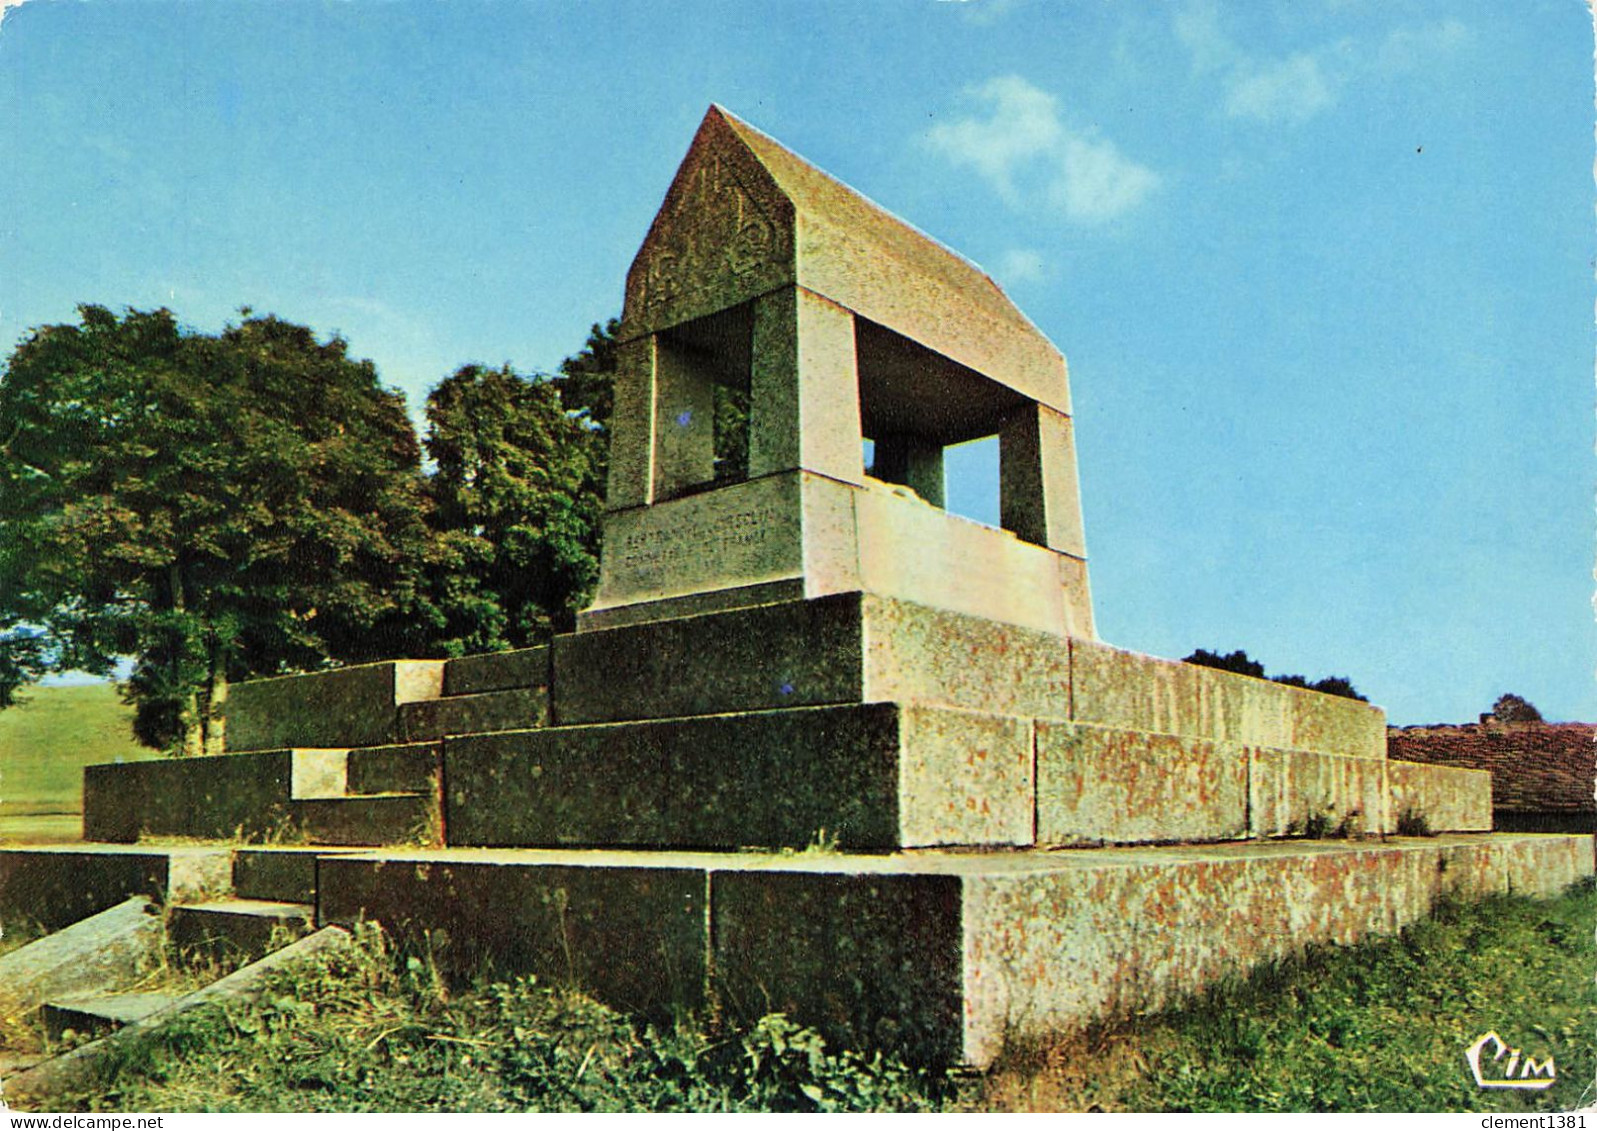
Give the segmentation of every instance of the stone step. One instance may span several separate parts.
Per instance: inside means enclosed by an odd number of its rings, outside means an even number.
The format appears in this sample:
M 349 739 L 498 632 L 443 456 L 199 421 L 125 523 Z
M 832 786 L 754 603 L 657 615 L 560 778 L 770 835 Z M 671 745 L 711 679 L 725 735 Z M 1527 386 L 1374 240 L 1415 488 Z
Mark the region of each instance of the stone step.
M 41 1016 L 48 1038 L 53 1041 L 61 1041 L 69 1032 L 79 1037 L 97 1038 L 122 1027 L 142 1020 L 174 1003 L 180 995 L 156 993 L 127 993 L 78 997 L 47 1002 L 43 1005 Z
M 196 1007 L 209 1003 L 251 999 L 259 994 L 269 979 L 278 971 L 303 957 L 347 949 L 351 937 L 339 927 L 327 927 L 296 941 L 228 975 L 102 1037 L 57 1056 L 29 1063 L 31 1056 L 7 1060 L 0 1053 L 0 1073 L 4 1073 L 5 1100 L 42 1108 L 68 1092 L 83 1094 L 108 1086 L 120 1068 L 123 1058 L 116 1055 L 152 1031 Z
M 235 849 L 233 856 L 233 891 L 238 898 L 301 904 L 313 904 L 316 898 L 318 857 L 340 850 L 326 846 L 260 846 Z
M 23 1015 L 54 996 L 108 993 L 135 982 L 141 974 L 159 964 L 164 943 L 162 920 L 155 907 L 144 896 L 137 896 L 0 956 L 0 1022 Z
M 456 696 L 404 704 L 399 709 L 401 735 L 406 742 L 419 742 L 440 739 L 448 735 L 481 734 L 543 726 L 549 722 L 549 696 L 546 688 L 522 688 Z
M 443 689 L 444 696 L 457 696 L 517 688 L 548 688 L 550 681 L 551 650 L 547 645 L 525 649 L 457 658 L 446 662 Z
M 1443 893 L 1551 895 L 1594 871 L 1593 837 L 1527 834 L 1454 835 L 1373 842 L 1295 841 L 1218 845 L 995 852 L 926 852 L 882 854 L 451 849 L 352 853 L 323 860 L 318 915 L 327 924 L 376 920 L 403 942 L 419 944 L 442 928 L 451 941 L 438 957 L 447 970 L 468 976 L 489 962 L 499 976 L 523 972 L 558 983 L 575 982 L 615 1008 L 656 1016 L 702 1008 L 710 997 L 734 1020 L 781 1011 L 851 1048 L 892 1045 L 920 1059 L 986 1066 L 1007 1042 L 1073 1029 L 1095 1019 L 1156 1009 L 1226 977 L 1317 943 L 1349 944 L 1367 935 L 1391 934 L 1424 916 Z
M 167 926 L 169 943 L 179 954 L 228 960 L 261 957 L 310 932 L 314 919 L 314 909 L 310 904 L 246 899 L 226 899 L 208 902 L 177 905 L 170 909 Z
M 396 792 L 351 797 L 300 801 L 293 803 L 293 823 L 311 846 L 368 846 L 437 843 L 440 838 L 439 803 L 435 795 L 410 792 Z
M 434 778 L 441 764 L 442 748 L 439 742 L 423 742 L 350 749 L 347 755 L 347 792 L 353 796 L 397 792 L 427 793 L 437 788 Z
M 0 848 L 0 923 L 24 918 L 49 931 L 59 930 L 138 895 L 159 901 L 177 901 L 195 892 L 225 889 L 229 881 L 231 854 L 226 848 L 189 846 L 165 848 L 103 844 Z M 163 763 L 126 763 L 130 766 Z

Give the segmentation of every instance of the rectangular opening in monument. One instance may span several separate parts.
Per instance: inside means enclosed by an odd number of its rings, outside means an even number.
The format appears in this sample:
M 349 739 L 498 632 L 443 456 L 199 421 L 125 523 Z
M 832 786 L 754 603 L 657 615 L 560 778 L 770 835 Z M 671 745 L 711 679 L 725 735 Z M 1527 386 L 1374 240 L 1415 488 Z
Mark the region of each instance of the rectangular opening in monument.
M 992 435 L 947 447 L 944 452 L 945 494 L 945 509 L 950 513 L 994 527 L 1001 525 L 999 461 L 1000 455 L 999 436 Z
M 752 304 L 744 304 L 661 332 L 662 357 L 657 424 L 657 500 L 679 497 L 748 479 L 749 409 L 753 324 Z

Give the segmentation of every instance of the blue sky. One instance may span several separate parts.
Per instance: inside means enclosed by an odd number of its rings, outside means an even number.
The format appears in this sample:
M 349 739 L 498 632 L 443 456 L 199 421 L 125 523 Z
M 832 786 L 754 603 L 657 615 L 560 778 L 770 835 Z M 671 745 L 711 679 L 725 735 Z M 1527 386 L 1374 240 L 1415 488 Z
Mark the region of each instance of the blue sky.
M 1398 723 L 1471 720 L 1505 690 L 1525 695 L 1551 717 L 1597 719 L 1593 622 L 1593 90 L 1591 17 L 1577 0 L 1501 3 L 1322 0 L 1246 4 L 889 0 L 867 3 L 197 2 L 35 0 L 6 8 L 0 38 L 0 338 L 7 350 L 33 326 L 73 319 L 76 303 L 173 308 L 186 323 L 213 331 L 247 305 L 344 336 L 418 407 L 430 386 L 467 361 L 549 370 L 620 306 L 623 275 L 706 106 L 717 101 L 989 270 L 1069 358 L 1095 604 L 1104 640 L 1162 656 L 1243 648 L 1274 672 L 1347 675 Z M 981 458 L 957 465 L 950 500 L 980 513 L 994 474 Z

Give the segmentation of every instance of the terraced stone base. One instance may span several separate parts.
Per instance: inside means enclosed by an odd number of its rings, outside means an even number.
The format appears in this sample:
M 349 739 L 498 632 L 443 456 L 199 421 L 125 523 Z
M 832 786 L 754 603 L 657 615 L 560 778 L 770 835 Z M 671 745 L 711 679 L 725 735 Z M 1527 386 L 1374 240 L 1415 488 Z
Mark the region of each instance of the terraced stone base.
M 779 1009 L 855 1047 L 889 1045 L 922 1059 L 986 1066 L 1008 1039 L 1075 1026 L 1100 1016 L 1157 1007 L 1222 977 L 1317 942 L 1349 943 L 1370 934 L 1389 934 L 1425 915 L 1442 892 L 1551 894 L 1594 871 L 1592 837 L 1499 834 L 1355 842 L 1330 841 L 1088 850 L 855 855 L 442 849 L 348 853 L 320 861 L 318 922 L 344 924 L 371 917 L 464 975 L 488 961 L 501 973 L 517 971 L 579 985 L 621 1008 L 655 1014 L 703 1005 L 708 990 L 721 1007 L 745 1020 Z

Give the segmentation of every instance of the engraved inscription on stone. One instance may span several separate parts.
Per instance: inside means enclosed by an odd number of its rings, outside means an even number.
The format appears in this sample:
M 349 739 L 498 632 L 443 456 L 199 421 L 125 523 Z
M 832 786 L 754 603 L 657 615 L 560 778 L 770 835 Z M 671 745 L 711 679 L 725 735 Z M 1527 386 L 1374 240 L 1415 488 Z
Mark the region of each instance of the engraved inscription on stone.
M 636 600 L 696 591 L 706 585 L 733 586 L 797 575 L 802 558 L 795 482 L 766 480 L 664 504 L 611 521 L 606 544 L 606 591 L 618 599 Z

